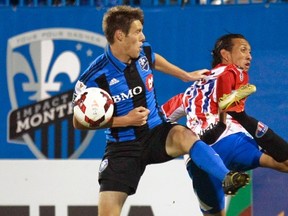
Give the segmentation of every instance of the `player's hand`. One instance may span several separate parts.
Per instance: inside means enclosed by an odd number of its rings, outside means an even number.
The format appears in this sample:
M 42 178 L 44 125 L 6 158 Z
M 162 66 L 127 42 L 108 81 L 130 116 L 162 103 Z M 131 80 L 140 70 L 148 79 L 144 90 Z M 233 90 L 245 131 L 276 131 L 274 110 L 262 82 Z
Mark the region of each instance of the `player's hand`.
M 202 70 L 198 70 L 191 72 L 187 73 L 189 74 L 189 80 L 187 81 L 195 81 L 203 79 L 205 79 L 209 73 L 209 70 L 207 69 L 200 69 Z
M 200 139 L 205 142 L 205 143 L 210 145 L 211 144 L 215 143 L 217 140 L 222 134 L 226 129 L 226 124 L 222 122 L 217 122 L 216 124 L 212 124 L 199 135 Z
M 134 109 L 129 112 L 126 117 L 128 118 L 130 122 L 129 125 L 134 126 L 142 126 L 146 124 L 147 122 L 148 116 L 150 112 L 150 110 L 146 108 L 141 106 Z

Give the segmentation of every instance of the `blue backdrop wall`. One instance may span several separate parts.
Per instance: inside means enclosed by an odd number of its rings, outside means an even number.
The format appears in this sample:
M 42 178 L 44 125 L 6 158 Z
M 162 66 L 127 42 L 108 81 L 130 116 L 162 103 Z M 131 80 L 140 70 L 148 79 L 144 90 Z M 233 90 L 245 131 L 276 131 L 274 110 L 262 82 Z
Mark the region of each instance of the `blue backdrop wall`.
M 101 28 L 102 15 L 106 10 L 86 7 L 80 8 L 33 8 L 0 8 L 0 31 L 1 35 L 0 56 L 1 72 L 0 85 L 2 90 L 0 120 L 0 159 L 64 158 L 100 158 L 104 150 L 104 135 L 103 131 L 85 133 L 71 129 L 71 110 L 69 110 L 71 91 L 79 74 L 83 71 L 94 58 L 102 52 L 106 44 Z M 169 7 L 144 8 L 145 18 L 144 32 L 147 40 L 151 43 L 154 51 L 161 54 L 172 62 L 189 71 L 204 68 L 210 68 L 211 57 L 210 52 L 216 39 L 223 34 L 230 32 L 244 34 L 250 42 L 252 48 L 253 62 L 250 71 L 250 82 L 257 85 L 257 93 L 248 99 L 247 111 L 267 124 L 287 140 L 288 104 L 287 78 L 288 60 L 288 4 L 266 5 L 262 4 L 254 5 L 197 6 L 181 8 Z M 160 104 L 175 94 L 181 92 L 190 84 L 156 72 L 154 78 Z M 259 213 L 254 215 L 268 215 Z
M 6 8 L 1 8 L 1 22 L 0 26 L 1 36 L 0 61 L 2 66 L 0 83 L 2 88 L 1 107 L 1 144 L 0 158 L 33 158 L 31 151 L 27 146 L 13 145 L 13 140 L 22 140 L 21 136 L 9 138 L 10 119 L 8 114 L 12 111 L 44 99 L 52 95 L 68 91 L 74 87 L 75 79 L 69 78 L 68 73 L 72 74 L 69 67 L 73 67 L 78 69 L 74 76 L 83 71 L 92 60 L 103 51 L 105 44 L 101 27 L 102 14 L 106 11 L 93 8 L 67 8 L 20 8 L 16 9 Z M 250 97 L 247 108 L 249 112 L 265 122 L 285 138 L 288 138 L 286 131 L 287 113 L 287 66 L 288 32 L 287 27 L 288 5 L 262 5 L 237 5 L 219 7 L 215 6 L 176 8 L 169 7 L 157 8 L 144 8 L 145 14 L 144 32 L 147 40 L 152 44 L 154 50 L 176 64 L 189 71 L 202 68 L 209 68 L 211 60 L 210 52 L 216 39 L 227 32 L 240 33 L 244 34 L 250 42 L 252 47 L 253 62 L 250 72 L 251 82 L 257 85 L 258 93 Z M 173 95 L 184 90 L 188 83 L 155 72 L 156 87 L 160 104 Z M 57 88 L 45 89 L 44 85 L 49 86 L 49 74 L 58 57 L 63 52 L 69 52 L 74 58 L 62 58 L 69 66 L 58 70 L 56 80 L 61 87 Z M 87 147 L 79 156 L 85 158 L 99 157 L 103 151 L 103 140 L 95 137 L 103 137 L 103 133 L 96 132 L 92 139 L 94 144 Z M 23 84 L 28 77 L 26 72 L 18 73 L 12 70 L 21 69 L 23 62 L 27 63 L 33 75 L 34 88 L 24 90 Z M 37 92 L 46 91 L 46 97 L 42 96 L 33 100 L 27 96 Z M 46 75 L 40 83 L 39 77 L 39 68 L 47 66 Z M 49 41 L 52 46 L 46 44 L 31 46 L 32 43 Z M 20 54 L 25 61 L 20 61 L 16 54 Z M 52 158 L 56 156 L 48 151 L 48 156 Z M 71 61 L 75 64 L 74 57 L 79 64 L 74 67 Z M 69 157 L 67 153 L 59 157 Z M 28 86 L 33 83 L 30 79 Z M 47 62 L 42 63 L 45 57 Z M 47 60 L 51 54 L 51 60 Z M 38 57 L 37 61 L 33 55 Z M 37 85 L 41 90 L 37 90 Z M 24 122 L 24 117 L 20 122 Z

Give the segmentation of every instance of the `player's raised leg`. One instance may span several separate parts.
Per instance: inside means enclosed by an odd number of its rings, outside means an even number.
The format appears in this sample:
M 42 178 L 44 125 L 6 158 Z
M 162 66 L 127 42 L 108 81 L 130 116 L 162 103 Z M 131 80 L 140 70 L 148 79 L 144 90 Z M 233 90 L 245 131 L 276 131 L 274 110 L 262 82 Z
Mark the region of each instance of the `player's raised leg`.
M 245 111 L 241 112 L 226 112 L 230 115 L 246 129 L 253 137 L 256 141 L 258 145 L 262 147 L 267 153 L 273 157 L 276 161 L 281 162 L 288 160 L 288 143 L 266 125 L 263 123 L 254 118 L 247 115 Z

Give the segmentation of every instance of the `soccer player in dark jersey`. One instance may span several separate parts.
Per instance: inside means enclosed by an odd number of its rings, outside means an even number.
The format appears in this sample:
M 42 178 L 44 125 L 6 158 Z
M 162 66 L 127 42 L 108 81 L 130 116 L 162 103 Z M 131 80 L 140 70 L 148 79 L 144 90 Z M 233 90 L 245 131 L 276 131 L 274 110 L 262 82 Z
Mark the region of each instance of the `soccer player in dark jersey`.
M 109 44 L 103 54 L 96 58 L 88 68 L 80 77 L 75 87 L 75 97 L 85 88 L 94 87 L 99 87 L 105 90 L 112 96 L 114 103 L 114 113 L 112 119 L 106 126 L 106 147 L 99 171 L 99 180 L 100 188 L 98 208 L 98 215 L 120 215 L 123 206 L 128 196 L 135 193 L 140 179 L 145 170 L 146 165 L 165 162 L 185 154 L 189 155 L 198 167 L 213 175 L 222 182 L 225 193 L 234 194 L 240 188 L 248 183 L 250 177 L 245 173 L 241 173 L 228 170 L 220 158 L 211 147 L 199 139 L 197 135 L 187 128 L 181 125 L 168 123 L 163 117 L 157 104 L 153 81 L 152 68 L 179 78 L 184 81 L 193 81 L 204 78 L 207 69 L 189 73 L 172 64 L 158 54 L 154 53 L 150 45 L 146 42 L 143 31 L 144 15 L 141 9 L 128 6 L 117 6 L 109 9 L 103 17 L 103 30 Z M 85 128 L 73 117 L 74 128 L 83 129 L 97 129 L 95 128 Z

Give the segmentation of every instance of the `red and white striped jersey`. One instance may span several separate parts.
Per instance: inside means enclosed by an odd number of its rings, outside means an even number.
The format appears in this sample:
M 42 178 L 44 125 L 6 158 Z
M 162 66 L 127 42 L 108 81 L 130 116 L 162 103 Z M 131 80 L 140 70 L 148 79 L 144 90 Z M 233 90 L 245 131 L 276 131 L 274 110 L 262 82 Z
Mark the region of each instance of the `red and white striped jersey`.
M 192 130 L 196 133 L 199 134 L 204 130 L 211 124 L 215 124 L 219 119 L 218 115 L 217 82 L 217 78 L 227 72 L 227 69 L 231 71 L 231 66 L 223 65 L 219 65 L 211 70 L 209 75 L 205 79 L 194 82 L 191 86 L 187 88 L 185 92 L 177 95 L 171 98 L 164 104 L 161 107 L 166 118 L 171 121 L 176 121 L 180 118 L 186 116 L 186 125 Z M 233 133 L 240 132 L 246 132 L 244 128 L 239 124 L 236 121 L 232 120 L 231 116 L 227 115 L 227 120 L 226 122 L 227 126 L 226 131 L 222 134 L 221 138 Z M 237 70 L 241 73 L 243 72 L 235 66 L 234 66 L 233 70 Z

